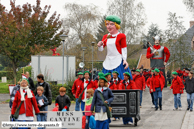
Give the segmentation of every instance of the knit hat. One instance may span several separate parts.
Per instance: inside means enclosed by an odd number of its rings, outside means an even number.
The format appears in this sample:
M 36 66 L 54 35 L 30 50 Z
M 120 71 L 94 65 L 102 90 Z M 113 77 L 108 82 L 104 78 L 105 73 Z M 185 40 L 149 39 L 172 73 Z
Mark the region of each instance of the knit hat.
M 84 75 L 82 74 L 84 73 L 80 72 L 76 75 Z
M 136 71 L 137 72 L 141 72 L 138 68 Z
M 120 74 L 116 71 L 111 72 L 114 73 L 116 73 L 118 75 Z
M 178 75 L 179 74 L 175 71 L 171 73 L 174 75 Z
M 28 83 L 29 85 L 29 80 L 25 78 L 24 78 L 22 79 L 21 79 L 20 83 L 22 80 L 26 80 Z
M 103 77 L 109 76 L 107 75 L 111 75 L 111 73 L 107 73 L 103 75 L 105 76 Z
M 108 82 L 106 78 L 102 76 L 98 79 L 101 80 L 103 80 L 107 82 Z
M 85 73 L 88 73 L 90 77 L 90 73 L 91 74 L 89 71 L 85 71 L 84 74 L 85 76 Z
M 104 76 L 104 73 L 100 72 L 98 74 L 99 77 Z
M 120 25 L 121 21 L 121 20 L 118 16 L 112 15 L 110 15 L 106 17 L 106 20 L 110 21 L 115 22 Z
M 129 72 L 127 72 L 123 73 L 130 77 L 131 76 Z
M 154 71 L 159 73 L 161 71 L 159 69 L 155 68 Z

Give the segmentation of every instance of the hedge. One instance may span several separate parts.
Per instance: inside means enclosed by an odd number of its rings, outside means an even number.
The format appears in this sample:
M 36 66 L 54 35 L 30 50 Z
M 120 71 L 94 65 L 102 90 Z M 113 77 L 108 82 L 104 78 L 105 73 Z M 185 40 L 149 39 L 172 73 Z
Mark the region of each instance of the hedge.
M 13 72 L 11 71 L 0 71 L 0 80 L 2 76 L 3 77 L 7 77 L 7 80 L 10 80 L 14 78 L 13 76 Z

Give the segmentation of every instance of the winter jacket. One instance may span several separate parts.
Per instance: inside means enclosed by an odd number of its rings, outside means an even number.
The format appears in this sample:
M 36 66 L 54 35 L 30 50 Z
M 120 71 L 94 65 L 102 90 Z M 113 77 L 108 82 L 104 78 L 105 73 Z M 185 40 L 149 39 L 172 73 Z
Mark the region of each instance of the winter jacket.
M 46 111 L 46 108 L 45 108 L 48 104 L 48 100 L 42 93 L 42 96 L 37 95 L 35 96 L 37 104 L 38 105 L 39 104 L 39 100 L 43 100 L 42 99 L 44 100 L 44 105 L 43 105 L 40 107 L 39 108 L 40 111 Z
M 76 98 L 79 98 L 79 96 L 82 92 L 84 89 L 84 78 L 83 78 L 81 83 L 80 86 L 76 92 Z M 88 91 L 86 90 L 92 88 L 95 90 L 97 88 L 93 85 L 93 81 L 90 80 L 88 83 L 87 88 L 84 90 Z M 85 96 L 85 92 L 83 92 L 82 99 L 83 100 Z
M 154 93 L 155 91 L 156 87 L 155 89 L 155 84 L 158 83 L 158 80 L 155 76 L 154 74 L 151 79 L 150 86 L 151 90 L 152 88 Z M 162 91 L 164 87 L 165 83 L 165 79 L 163 75 L 159 74 L 159 82 L 161 90 Z
M 77 78 L 74 82 L 72 88 L 72 94 L 75 95 L 76 95 L 76 90 L 77 92 L 78 88 L 80 85 L 82 81 L 80 78 Z
M 102 100 L 99 92 L 101 92 L 104 98 L 104 101 L 107 101 L 109 106 L 110 106 L 111 102 L 114 100 L 114 96 L 110 88 L 104 87 L 102 88 L 104 89 L 103 92 L 99 89 L 101 88 L 98 88 L 95 90 L 92 102 L 91 111 L 94 111 L 94 106 L 95 108 L 95 112 L 98 112 L 98 114 L 101 110 L 102 107 L 103 112 L 107 112 L 106 106 L 105 106 L 103 101 Z
M 148 88 L 149 88 L 150 94 L 151 92 L 150 84 L 151 82 L 151 77 L 148 78 L 146 83 Z
M 32 91 L 31 92 L 33 96 L 32 98 L 28 98 L 28 95 L 25 96 L 25 102 L 23 102 L 22 103 L 21 107 L 19 111 L 19 115 L 23 114 L 25 113 L 27 117 L 34 116 L 33 113 L 33 106 L 36 114 L 39 113 L 39 109 L 37 104 L 36 99 Z M 13 115 L 15 114 L 16 108 L 18 108 L 21 102 L 21 95 L 19 89 L 16 93 L 15 98 L 13 102 L 11 113 Z M 24 104 L 25 103 L 25 106 Z
M 117 90 L 117 88 L 116 84 L 112 81 L 110 81 L 109 84 L 109 88 L 112 90 Z
M 136 85 L 136 88 L 140 90 L 145 90 L 145 77 L 142 75 L 138 75 L 133 78 L 135 79 L 133 79 Z
M 183 93 L 184 85 L 180 77 L 178 76 L 172 80 L 172 84 L 170 88 L 173 89 L 173 94 L 182 94 Z M 182 92 L 180 92 L 181 89 Z
M 194 78 L 189 79 L 191 78 L 187 78 L 185 82 L 185 88 L 186 92 L 190 94 L 193 93 L 194 93 Z
M 111 81 L 113 81 L 115 83 L 116 87 L 116 89 L 120 89 L 119 88 L 120 83 L 122 83 L 122 81 L 118 76 L 118 81 L 117 81 L 112 78 L 111 77 Z
M 35 90 L 35 88 L 33 80 L 29 77 L 28 79 L 29 81 L 29 86 L 30 84 L 29 88 L 33 91 Z
M 68 95 L 63 95 L 65 96 L 58 95 L 56 98 L 55 102 L 55 106 L 59 106 L 59 111 L 62 111 L 65 107 L 66 105 L 67 107 L 67 111 L 69 111 L 69 106 L 70 108 L 71 103 L 70 99 Z
M 93 84 L 96 90 L 98 87 L 98 83 L 99 79 L 97 77 L 93 82 Z
M 46 82 L 45 82 L 41 85 L 39 82 L 36 84 L 35 95 L 37 94 L 37 88 L 38 86 L 42 86 L 44 88 L 44 92 L 43 93 L 46 98 L 47 98 L 49 103 L 47 104 L 50 105 L 52 104 L 52 95 L 50 85 Z
M 132 90 L 137 89 L 136 86 L 135 82 L 132 80 L 130 80 L 128 85 L 126 87 L 126 81 L 124 79 L 121 84 L 120 82 L 119 89 L 119 90 L 128 89 L 132 89 L 130 90 L 134 89 Z
M 14 99 L 17 92 L 20 88 L 20 85 L 16 85 L 13 89 L 10 96 L 11 101 L 13 102 Z

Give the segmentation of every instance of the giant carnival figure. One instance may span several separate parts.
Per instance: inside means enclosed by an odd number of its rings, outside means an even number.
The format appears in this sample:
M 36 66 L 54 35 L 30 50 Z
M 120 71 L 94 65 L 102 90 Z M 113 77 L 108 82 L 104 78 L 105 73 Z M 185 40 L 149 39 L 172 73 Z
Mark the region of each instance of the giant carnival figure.
M 107 54 L 105 59 L 103 63 L 103 68 L 102 72 L 105 74 L 110 72 L 111 74 L 113 71 L 117 71 L 119 74 L 119 78 L 124 79 L 123 73 L 128 72 L 131 74 L 131 72 L 128 66 L 127 59 L 127 49 L 126 38 L 125 34 L 121 33 L 119 33 L 120 25 L 121 21 L 119 17 L 112 15 L 108 16 L 107 15 L 105 22 L 106 27 L 109 33 L 109 34 L 104 35 L 102 41 L 99 41 L 97 45 L 99 51 L 103 51 L 105 46 L 106 48 L 107 46 Z M 132 75 L 131 78 L 132 80 Z
M 148 42 L 150 45 L 150 46 L 147 50 L 147 54 L 146 56 L 149 60 L 150 58 L 151 69 L 155 69 L 156 68 L 160 69 L 160 71 L 162 71 L 165 78 L 165 87 L 167 87 L 165 72 L 165 66 L 167 63 L 170 57 L 170 53 L 168 48 L 164 46 L 160 46 L 161 38 L 158 36 L 157 36 L 153 37 L 153 38 L 155 45 L 153 46 Z

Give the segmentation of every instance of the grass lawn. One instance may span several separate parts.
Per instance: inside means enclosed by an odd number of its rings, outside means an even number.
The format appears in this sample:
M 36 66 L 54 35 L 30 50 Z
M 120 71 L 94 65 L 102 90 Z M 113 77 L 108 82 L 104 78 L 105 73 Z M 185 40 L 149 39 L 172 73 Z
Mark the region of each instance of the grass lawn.
M 0 83 L 0 93 L 9 93 L 8 83 Z

